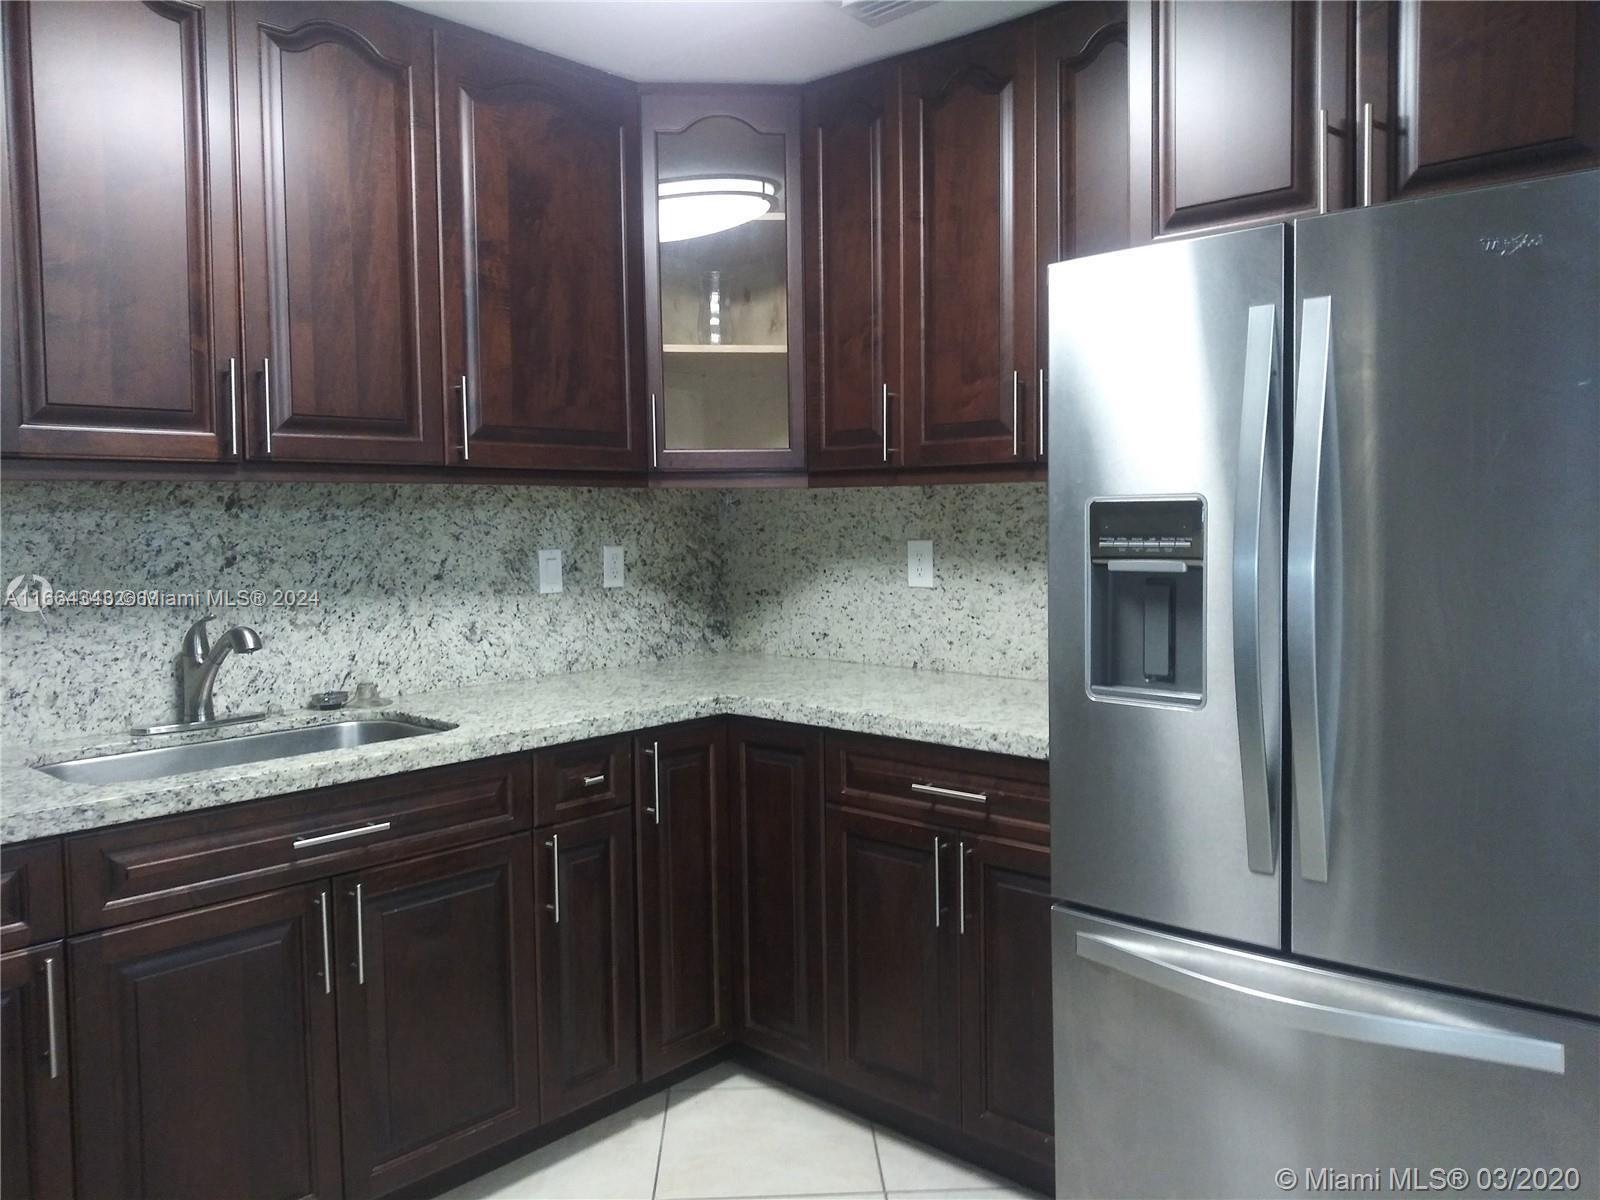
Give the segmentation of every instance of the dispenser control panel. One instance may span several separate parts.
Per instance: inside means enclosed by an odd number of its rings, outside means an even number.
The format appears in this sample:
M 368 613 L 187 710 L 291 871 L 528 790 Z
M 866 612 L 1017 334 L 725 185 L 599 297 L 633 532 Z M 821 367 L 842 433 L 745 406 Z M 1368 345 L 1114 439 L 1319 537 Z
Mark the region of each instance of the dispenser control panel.
M 1161 558 L 1204 559 L 1204 511 L 1203 502 L 1197 500 L 1108 500 L 1091 502 L 1089 516 L 1091 556 L 1096 559 L 1131 558 Z

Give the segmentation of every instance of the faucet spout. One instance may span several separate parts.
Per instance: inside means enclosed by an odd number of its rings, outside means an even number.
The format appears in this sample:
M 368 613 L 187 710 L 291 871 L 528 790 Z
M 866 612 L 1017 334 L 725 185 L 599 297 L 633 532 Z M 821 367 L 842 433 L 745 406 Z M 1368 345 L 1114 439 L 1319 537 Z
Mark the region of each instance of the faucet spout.
M 253 628 L 242 626 L 229 627 L 213 645 L 207 635 L 206 624 L 214 618 L 204 617 L 195 622 L 186 633 L 180 657 L 183 685 L 183 720 L 190 723 L 216 720 L 212 693 L 219 668 L 231 653 L 250 654 L 261 648 L 264 639 Z

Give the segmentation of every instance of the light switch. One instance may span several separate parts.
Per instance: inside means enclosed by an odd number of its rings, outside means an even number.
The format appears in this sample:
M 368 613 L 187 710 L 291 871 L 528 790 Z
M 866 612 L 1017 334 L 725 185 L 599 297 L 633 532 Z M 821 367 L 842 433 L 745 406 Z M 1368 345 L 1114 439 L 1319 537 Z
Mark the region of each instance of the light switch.
M 623 547 L 605 544 L 602 548 L 602 582 L 604 588 L 623 588 L 625 579 L 624 556 Z
M 907 542 L 907 581 L 909 587 L 930 589 L 935 586 L 933 567 L 933 544 L 931 540 L 912 540 Z
M 562 575 L 562 551 L 558 549 L 541 549 L 538 553 L 539 593 L 559 593 L 563 590 Z

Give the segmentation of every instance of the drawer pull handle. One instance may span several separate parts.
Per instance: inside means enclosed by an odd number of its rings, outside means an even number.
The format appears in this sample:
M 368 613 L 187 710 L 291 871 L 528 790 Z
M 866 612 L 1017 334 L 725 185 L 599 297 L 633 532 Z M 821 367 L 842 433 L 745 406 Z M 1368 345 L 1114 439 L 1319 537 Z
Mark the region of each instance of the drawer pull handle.
M 594 787 L 604 784 L 606 780 L 606 776 L 602 773 L 597 775 L 583 776 L 582 783 L 584 787 Z
M 321 929 L 322 973 L 325 995 L 331 994 L 331 961 L 328 907 L 328 896 L 325 890 L 313 900 L 319 911 Z
M 364 986 L 365 982 L 364 923 L 364 909 L 363 884 L 356 883 L 353 894 L 355 915 L 357 983 Z
M 55 970 L 55 960 L 53 955 L 44 960 L 46 987 L 47 1026 L 49 1077 L 53 1080 L 59 1078 L 58 1040 L 56 1008 Z
M 296 850 L 353 838 L 390 831 L 391 822 L 385 821 L 367 824 L 361 827 L 329 833 L 295 838 L 291 847 Z
M 925 794 L 980 803 L 987 803 L 988 797 L 986 793 L 968 791 L 919 782 L 914 782 L 911 786 L 913 791 Z

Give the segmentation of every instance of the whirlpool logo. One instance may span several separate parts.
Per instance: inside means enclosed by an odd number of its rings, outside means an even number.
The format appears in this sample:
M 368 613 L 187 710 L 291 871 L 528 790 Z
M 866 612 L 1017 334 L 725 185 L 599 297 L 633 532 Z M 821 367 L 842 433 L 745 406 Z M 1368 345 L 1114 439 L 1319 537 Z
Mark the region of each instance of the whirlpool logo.
M 1504 257 L 1544 245 L 1545 234 L 1525 232 L 1507 235 L 1487 235 L 1478 237 L 1478 245 L 1482 251 Z

